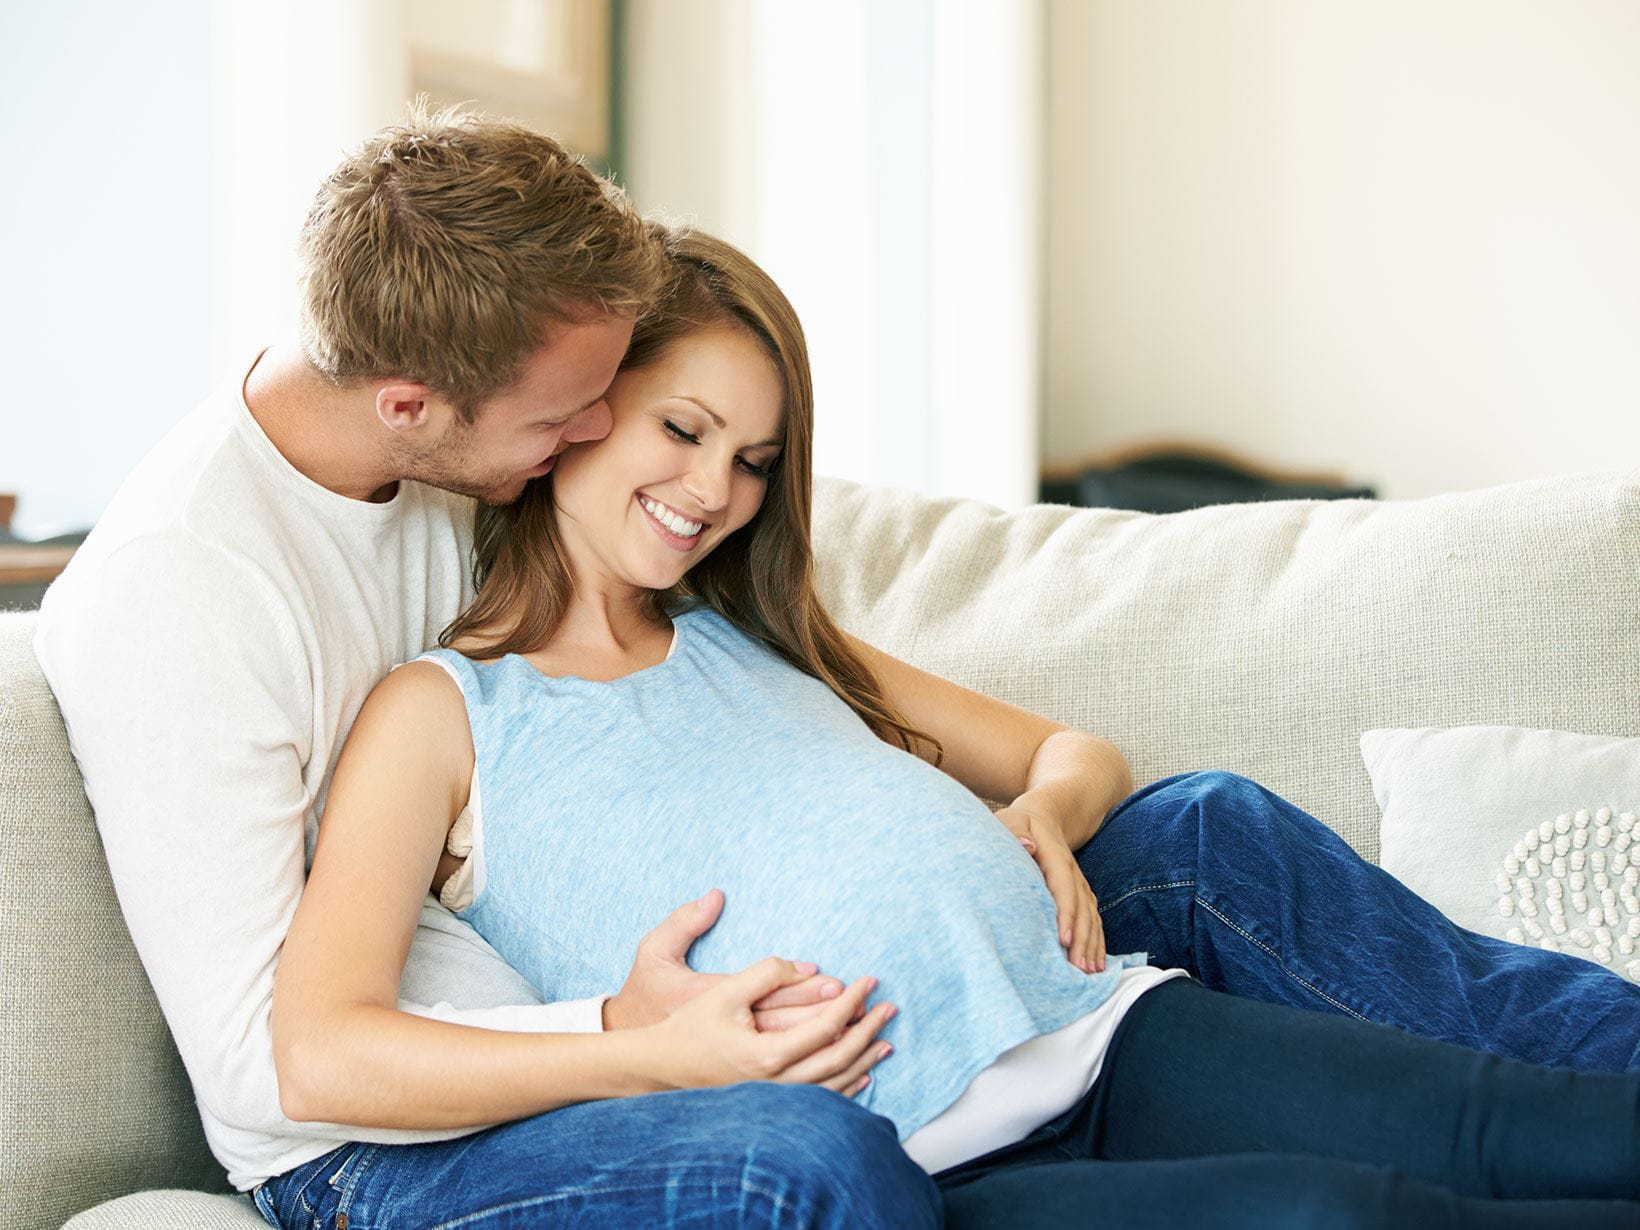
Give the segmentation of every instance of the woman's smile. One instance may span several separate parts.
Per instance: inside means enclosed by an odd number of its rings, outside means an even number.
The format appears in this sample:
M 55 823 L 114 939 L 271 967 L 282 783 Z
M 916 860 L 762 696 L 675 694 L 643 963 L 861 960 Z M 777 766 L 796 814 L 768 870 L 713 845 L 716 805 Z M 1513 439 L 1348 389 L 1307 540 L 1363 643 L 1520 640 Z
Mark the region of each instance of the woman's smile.
M 635 499 L 648 525 L 666 545 L 680 552 L 691 550 L 697 545 L 708 523 L 690 520 L 672 508 L 639 492 Z

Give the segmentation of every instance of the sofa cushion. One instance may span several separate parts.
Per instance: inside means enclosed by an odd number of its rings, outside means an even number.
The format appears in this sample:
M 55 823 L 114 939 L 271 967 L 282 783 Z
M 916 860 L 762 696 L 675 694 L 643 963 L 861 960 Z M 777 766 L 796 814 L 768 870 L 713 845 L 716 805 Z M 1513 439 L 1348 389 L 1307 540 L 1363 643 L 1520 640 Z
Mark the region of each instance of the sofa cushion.
M 91 814 L 54 699 L 36 665 L 31 646 L 33 614 L 0 614 L 0 846 L 7 854 L 0 862 L 0 1230 L 56 1230 L 70 1215 L 112 1197 L 150 1186 L 187 1186 L 225 1191 L 225 1176 L 208 1152 L 185 1074 L 123 924 Z
M 1360 745 L 1381 812 L 1382 865 L 1462 927 L 1498 938 L 1574 953 L 1640 983 L 1640 831 L 1640 739 L 1614 739 L 1569 732 L 1500 727 L 1467 727 L 1452 729 L 1391 729 L 1366 732 Z
M 1370 859 L 1378 854 L 1378 813 L 1357 744 L 1366 729 L 1393 726 L 1511 725 L 1631 736 L 1640 729 L 1640 470 L 1545 480 L 1410 501 L 1290 502 L 1225 506 L 1163 516 L 1043 505 L 1009 514 L 981 504 L 821 480 L 814 523 L 821 593 L 847 630 L 921 667 L 1113 740 L 1130 757 L 1139 785 L 1182 770 L 1229 769 L 1260 780 L 1325 821 Z
M 154 1190 L 139 1193 L 98 1205 L 70 1219 L 61 1230 L 155 1230 L 160 1227 L 186 1227 L 190 1230 L 267 1230 L 267 1225 L 247 1196 L 214 1195 L 190 1190 Z

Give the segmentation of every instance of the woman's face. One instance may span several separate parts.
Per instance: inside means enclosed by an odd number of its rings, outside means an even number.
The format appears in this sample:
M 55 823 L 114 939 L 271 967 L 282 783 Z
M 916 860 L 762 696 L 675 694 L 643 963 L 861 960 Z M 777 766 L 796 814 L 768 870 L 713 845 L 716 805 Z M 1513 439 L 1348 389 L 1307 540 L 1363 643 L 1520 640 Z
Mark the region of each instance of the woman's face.
M 681 337 L 648 366 L 619 372 L 607 395 L 614 425 L 606 438 L 570 448 L 560 457 L 552 481 L 562 541 L 574 572 L 590 569 L 612 581 L 645 589 L 668 589 L 758 512 L 768 487 L 767 472 L 781 452 L 783 392 L 781 380 L 764 348 L 743 329 L 716 325 Z

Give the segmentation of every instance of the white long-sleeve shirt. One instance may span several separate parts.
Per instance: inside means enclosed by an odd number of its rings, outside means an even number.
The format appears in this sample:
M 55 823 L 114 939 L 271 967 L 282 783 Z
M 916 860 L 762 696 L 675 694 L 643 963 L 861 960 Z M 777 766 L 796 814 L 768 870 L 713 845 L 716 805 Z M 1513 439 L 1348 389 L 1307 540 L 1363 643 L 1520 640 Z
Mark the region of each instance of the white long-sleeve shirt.
M 466 1131 L 403 1131 L 291 1122 L 280 1111 L 270 1028 L 275 964 L 302 889 L 332 771 L 345 736 L 370 690 L 393 666 L 422 652 L 471 596 L 472 501 L 407 481 L 390 502 L 374 504 L 337 495 L 299 473 L 276 449 L 244 405 L 242 371 L 180 424 L 139 464 L 43 603 L 34 648 L 63 712 L 130 932 L 192 1080 L 208 1142 L 241 1190 L 350 1141 L 397 1142 L 448 1139 Z M 459 1023 L 520 1031 L 589 1031 L 601 1028 L 601 999 L 547 1005 L 468 927 L 430 900 L 423 912 L 401 987 L 401 1008 Z

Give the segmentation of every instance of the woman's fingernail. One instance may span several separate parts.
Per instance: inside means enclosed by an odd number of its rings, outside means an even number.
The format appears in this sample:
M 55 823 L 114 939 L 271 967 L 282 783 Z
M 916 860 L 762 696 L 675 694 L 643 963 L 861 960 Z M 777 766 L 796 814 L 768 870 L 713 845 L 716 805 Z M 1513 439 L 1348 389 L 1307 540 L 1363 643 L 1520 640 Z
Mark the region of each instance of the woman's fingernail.
M 840 993 L 842 989 L 841 985 L 833 981 L 828 981 L 823 983 L 820 989 L 820 997 L 824 999 L 834 998 Z
M 818 972 L 818 966 L 811 962 L 796 962 L 794 964 L 797 971 L 807 976 L 812 976 Z
M 867 1076 L 862 1078 L 858 1085 L 856 1087 L 856 1092 L 862 1091 L 871 1084 L 871 1076 Z
M 884 1019 L 885 1023 L 889 1020 L 892 1020 L 897 1014 L 898 1010 L 897 1005 L 889 1005 L 885 1013 Z
M 884 1043 L 879 1046 L 878 1051 L 879 1058 L 885 1058 L 892 1053 L 893 1049 L 892 1044 Z

